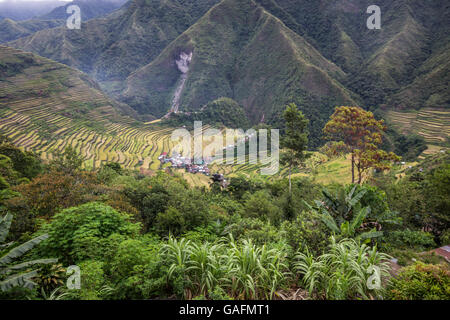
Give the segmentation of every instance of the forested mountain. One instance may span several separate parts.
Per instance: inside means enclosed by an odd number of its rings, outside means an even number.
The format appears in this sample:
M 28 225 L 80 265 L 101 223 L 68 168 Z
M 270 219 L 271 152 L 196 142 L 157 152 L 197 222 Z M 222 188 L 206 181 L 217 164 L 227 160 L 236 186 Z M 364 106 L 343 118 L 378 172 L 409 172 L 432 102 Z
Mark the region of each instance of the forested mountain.
M 433 74 L 431 63 L 419 70 L 427 59 L 433 61 L 444 51 L 449 39 L 449 5 L 447 1 L 437 1 L 429 2 L 417 0 L 384 1 L 379 4 L 381 11 L 381 30 L 370 30 L 366 28 L 367 15 L 366 10 L 374 1 L 359 0 L 343 1 L 271 0 L 257 0 L 266 8 L 294 30 L 308 38 L 324 56 L 339 65 L 348 75 L 346 85 L 349 89 L 360 95 L 366 105 L 375 106 L 389 102 L 401 107 L 409 98 L 403 93 L 403 99 L 388 100 L 392 93 L 400 92 L 417 77 L 422 77 L 425 69 Z M 449 100 L 445 98 L 430 104 L 434 106 L 449 106 Z M 423 92 L 428 98 L 434 94 L 433 89 Z M 410 107 L 407 102 L 403 107 Z
M 97 127 L 104 121 L 108 122 L 115 121 L 130 122 L 135 121 L 128 116 L 134 114 L 132 109 L 111 99 L 100 90 L 97 83 L 84 73 L 48 59 L 29 53 L 8 47 L 0 46 L 0 107 L 2 130 L 12 129 L 16 134 L 23 130 L 27 132 L 37 130 L 41 139 L 45 140 L 52 136 L 57 137 L 56 131 L 58 127 L 57 123 L 63 124 L 68 129 L 75 131 L 76 124 Z M 33 138 L 28 141 L 33 144 Z
M 117 90 L 116 86 L 121 87 L 123 81 L 130 73 L 152 61 L 167 45 L 196 21 L 218 0 L 190 0 L 186 1 L 178 0 L 161 1 L 153 0 L 134 0 L 123 7 L 116 13 L 104 19 L 94 19 L 82 24 L 81 30 L 69 30 L 64 27 L 40 31 L 32 36 L 17 40 L 9 45 L 39 54 L 77 68 L 90 74 L 97 80 L 109 91 Z
M 39 16 L 33 16 L 33 18 L 28 20 L 21 20 L 15 21 L 14 19 L 6 18 L 2 19 L 0 16 L 0 43 L 12 41 L 24 37 L 28 36 L 38 31 L 45 29 L 49 29 L 60 26 L 64 26 L 71 14 L 67 12 L 67 8 L 72 5 L 77 5 L 80 9 L 82 22 L 97 17 L 101 17 L 106 15 L 121 7 L 127 0 L 75 0 L 77 1 L 65 2 L 59 2 L 59 6 L 53 9 L 52 11 Z
M 364 0 L 309 1 L 303 0 L 172 0 L 163 2 L 154 0 L 133 0 L 105 18 L 93 19 L 82 24 L 81 30 L 69 30 L 64 27 L 43 30 L 9 43 L 8 45 L 38 54 L 79 69 L 91 75 L 105 91 L 128 104 L 143 116 L 148 118 L 161 117 L 171 110 L 184 111 L 198 110 L 208 103 L 220 97 L 228 97 L 240 104 L 253 124 L 264 122 L 278 125 L 283 105 L 289 102 L 297 103 L 310 120 L 313 145 L 318 145 L 323 125 L 336 105 L 361 105 L 371 109 L 394 109 L 447 108 L 450 104 L 448 85 L 449 63 L 449 4 L 442 0 L 435 1 L 431 4 L 418 0 L 384 1 L 380 5 L 382 16 L 380 30 L 369 30 L 366 26 L 368 15 L 366 11 L 371 2 Z M 186 67 L 182 70 L 178 67 L 181 62 Z M 184 62 L 180 56 L 188 56 Z
M 127 80 L 127 88 L 124 93 L 124 100 L 141 112 L 162 115 L 166 110 L 165 106 L 169 105 L 181 74 L 176 63 L 181 53 L 192 54 L 192 62 L 188 65 L 187 80 L 180 98 L 180 104 L 185 109 L 198 109 L 210 101 L 223 96 L 232 98 L 244 106 L 253 123 L 269 118 L 275 110 L 274 106 L 285 104 L 286 99 L 304 98 L 308 108 L 318 105 L 322 99 L 330 99 L 339 104 L 354 104 L 350 93 L 338 82 L 345 78 L 345 73 L 338 67 L 326 59 L 312 46 L 300 36 L 289 29 L 276 18 L 254 2 L 249 0 L 225 0 L 212 9 L 196 23 L 173 42 L 150 64 L 132 74 Z
M 16 40 L 16 39 L 28 36 L 40 30 L 53 28 L 64 24 L 65 20 L 41 20 L 33 19 L 35 20 L 16 21 L 6 18 L 0 21 L 0 43 Z

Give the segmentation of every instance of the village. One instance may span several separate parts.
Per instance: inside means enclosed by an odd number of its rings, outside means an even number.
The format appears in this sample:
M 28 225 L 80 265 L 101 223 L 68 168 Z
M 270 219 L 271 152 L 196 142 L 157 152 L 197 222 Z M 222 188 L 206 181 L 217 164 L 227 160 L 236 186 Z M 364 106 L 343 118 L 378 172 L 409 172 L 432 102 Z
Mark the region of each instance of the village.
M 211 174 L 207 164 L 213 162 L 209 156 L 205 159 L 195 159 L 184 157 L 177 153 L 178 152 L 173 152 L 172 157 L 169 156 L 167 152 L 163 152 L 158 158 L 162 164 L 170 163 L 172 168 L 179 169 L 185 169 L 187 173 L 192 173 L 194 174 L 199 173 L 203 174 L 207 176 L 211 176 L 212 181 L 220 184 L 224 188 L 228 187 L 228 183 L 223 174 L 217 173 Z
M 208 176 L 210 175 L 210 171 L 208 167 L 208 163 L 209 163 L 208 159 L 197 159 L 184 157 L 177 153 L 178 152 L 173 152 L 172 156 L 170 157 L 167 152 L 163 152 L 158 158 L 160 160 L 161 164 L 170 163 L 172 168 L 183 169 L 190 173 L 200 173 Z

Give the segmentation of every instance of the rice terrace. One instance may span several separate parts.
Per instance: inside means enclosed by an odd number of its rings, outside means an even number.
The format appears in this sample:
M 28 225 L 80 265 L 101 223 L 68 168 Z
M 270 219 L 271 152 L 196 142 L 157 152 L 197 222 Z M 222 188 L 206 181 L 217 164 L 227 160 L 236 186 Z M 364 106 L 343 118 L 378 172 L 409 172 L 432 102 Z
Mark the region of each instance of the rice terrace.
M 52 314 L 61 315 L 49 300 L 114 302 L 110 304 L 91 303 L 100 310 L 128 312 L 142 307 L 169 319 L 230 317 L 280 319 L 311 306 L 317 316 L 328 309 L 329 300 L 337 300 L 332 310 L 349 307 L 341 301 L 372 300 L 373 305 L 351 304 L 383 311 L 383 305 L 414 312 L 418 300 L 450 301 L 450 3 L 443 0 L 19 0 L 0 0 L 0 307 L 17 309 L 12 300 L 19 300 L 34 315 L 51 303 Z M 125 308 L 119 301 L 139 300 L 140 304 Z M 308 304 L 307 300 L 322 300 L 324 308 Z M 85 312 L 85 306 L 62 311 Z

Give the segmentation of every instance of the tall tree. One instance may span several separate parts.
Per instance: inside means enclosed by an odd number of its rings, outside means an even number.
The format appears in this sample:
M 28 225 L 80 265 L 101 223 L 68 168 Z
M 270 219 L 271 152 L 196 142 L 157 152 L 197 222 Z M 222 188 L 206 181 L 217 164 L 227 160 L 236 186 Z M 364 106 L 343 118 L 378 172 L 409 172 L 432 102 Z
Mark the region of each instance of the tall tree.
M 396 161 L 400 161 L 401 158 L 392 152 L 387 152 L 383 150 L 378 149 L 376 145 L 366 145 L 364 150 L 356 150 L 356 166 L 358 173 L 358 184 L 361 184 L 362 180 L 362 175 L 367 169 L 372 168 L 382 171 L 385 170 L 389 170 L 391 167 L 391 163 Z
M 330 120 L 325 126 L 323 130 L 329 140 L 342 141 L 347 147 L 351 155 L 352 184 L 355 182 L 355 166 L 357 167 L 358 173 L 358 183 L 361 183 L 362 177 L 362 173 L 369 168 L 377 168 L 382 170 L 389 169 L 389 162 L 400 159 L 394 153 L 387 153 L 377 148 L 382 142 L 382 137 L 386 128 L 383 120 L 376 120 L 372 112 L 367 111 L 359 107 L 355 107 L 341 106 L 336 108 Z
M 76 172 L 80 170 L 85 159 L 82 155 L 77 153 L 76 149 L 69 145 L 65 149 L 63 153 L 53 153 L 54 159 L 50 162 L 50 167 L 57 171 L 72 175 Z
M 300 165 L 307 156 L 305 152 L 308 142 L 308 131 L 307 127 L 309 121 L 305 118 L 303 114 L 294 103 L 290 103 L 286 108 L 283 115 L 285 120 L 286 130 L 281 142 L 281 147 L 283 150 L 280 161 L 284 165 L 289 165 L 289 194 L 292 195 L 292 187 L 291 180 L 292 168 Z

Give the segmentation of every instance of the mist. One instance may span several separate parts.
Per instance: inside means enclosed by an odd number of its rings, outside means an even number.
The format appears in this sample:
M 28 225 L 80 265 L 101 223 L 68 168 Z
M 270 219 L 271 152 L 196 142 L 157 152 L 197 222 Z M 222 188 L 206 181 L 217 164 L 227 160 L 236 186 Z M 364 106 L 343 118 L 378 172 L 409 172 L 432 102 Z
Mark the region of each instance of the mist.
M 55 8 L 63 5 L 67 3 L 67 1 L 53 0 L 0 0 L 0 18 L 9 18 L 18 21 L 30 19 L 38 16 L 43 15 L 49 12 Z

